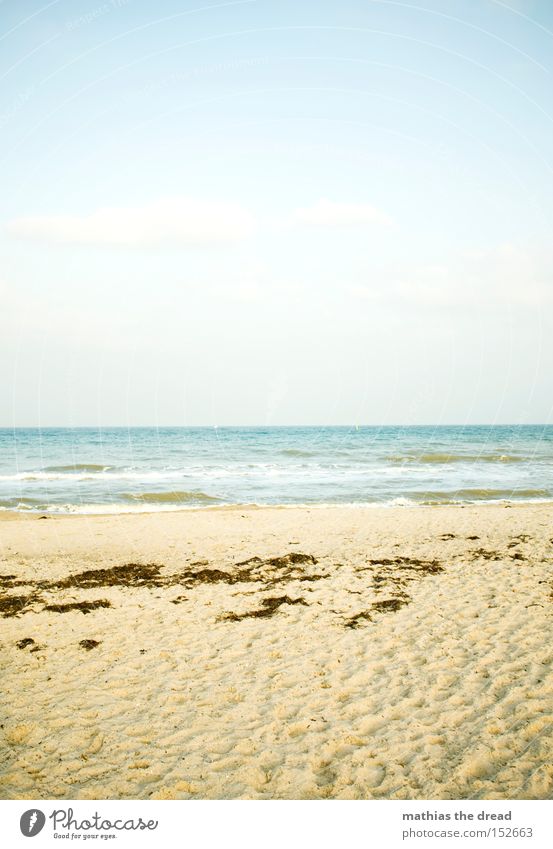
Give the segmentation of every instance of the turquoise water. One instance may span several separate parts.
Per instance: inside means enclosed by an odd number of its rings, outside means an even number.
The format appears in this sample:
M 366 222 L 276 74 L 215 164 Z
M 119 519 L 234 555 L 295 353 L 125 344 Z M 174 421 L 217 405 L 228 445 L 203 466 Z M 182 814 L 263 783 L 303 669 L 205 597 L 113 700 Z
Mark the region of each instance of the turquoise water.
M 47 512 L 121 512 L 182 509 L 190 507 L 232 504 L 327 504 L 396 505 L 548 500 L 553 498 L 553 426 L 468 426 L 464 427 L 334 427 L 35 429 L 0 430 L 0 509 Z

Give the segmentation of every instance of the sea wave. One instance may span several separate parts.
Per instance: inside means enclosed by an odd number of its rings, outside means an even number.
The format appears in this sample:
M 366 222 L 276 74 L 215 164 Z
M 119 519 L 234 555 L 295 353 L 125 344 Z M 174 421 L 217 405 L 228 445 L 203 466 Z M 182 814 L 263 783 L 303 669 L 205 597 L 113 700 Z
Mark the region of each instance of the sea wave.
M 223 500 L 216 496 L 212 496 L 200 491 L 167 491 L 163 492 L 123 493 L 121 497 L 127 500 L 131 501 L 155 504 L 174 503 L 172 504 L 189 503 L 219 503 Z
M 75 473 L 82 472 L 103 472 L 115 468 L 105 464 L 83 463 L 76 463 L 72 464 L 47 466 L 42 471 L 47 473 L 64 472 L 71 472 Z
M 553 492 L 545 489 L 488 489 L 469 488 L 453 491 L 415 491 L 399 496 L 366 500 L 354 495 L 336 499 L 326 498 L 320 501 L 283 502 L 251 499 L 228 501 L 199 492 L 130 493 L 119 496 L 112 501 L 99 503 L 73 502 L 60 503 L 18 498 L 0 500 L 0 512 L 9 511 L 56 514 L 114 514 L 160 512 L 172 512 L 213 507 L 226 508 L 238 507 L 249 508 L 273 507 L 282 509 L 307 508 L 311 509 L 326 508 L 392 508 L 409 507 L 417 509 L 427 506 L 448 506 L 477 504 L 551 502 L 553 498 Z
M 104 480 L 108 481 L 125 480 L 150 480 L 155 481 L 162 480 L 179 473 L 174 471 L 169 472 L 163 471 L 125 470 L 118 470 L 114 467 L 106 467 L 105 470 L 94 472 L 78 472 L 28 471 L 4 475 L 0 475 L 0 480 L 25 482 L 40 481 L 48 482 L 63 481 L 70 483 L 85 481 L 99 481 Z M 181 477 L 185 473 L 180 473 Z
M 226 466 L 191 466 L 184 468 L 163 468 L 155 470 L 138 468 L 130 469 L 123 469 L 115 467 L 108 467 L 103 472 L 75 472 L 29 471 L 0 475 L 0 481 L 27 482 L 65 482 L 71 485 L 75 483 L 90 481 L 95 483 L 104 482 L 111 484 L 120 481 L 130 481 L 160 483 L 177 482 L 193 478 L 207 479 L 250 478 L 260 474 L 266 477 L 284 477 L 292 475 L 298 467 L 268 463 L 247 464 L 239 463 Z M 326 471 L 330 472 L 355 470 L 355 468 L 336 463 L 305 463 L 300 466 L 310 472 Z M 375 473 L 386 474 L 387 470 L 383 467 Z
M 411 493 L 410 497 L 420 504 L 430 505 L 435 504 L 454 504 L 484 501 L 490 502 L 499 501 L 518 501 L 547 500 L 553 498 L 553 492 L 543 489 L 521 488 L 504 489 L 482 488 L 467 488 L 453 491 L 423 491 Z
M 185 505 L 165 504 L 155 504 L 139 503 L 135 504 L 125 503 L 95 503 L 71 503 L 29 506 L 25 505 L 20 506 L 14 505 L 8 507 L 0 505 L 0 512 L 12 511 L 53 515 L 108 515 L 135 514 L 155 512 L 175 512 L 196 509 L 206 509 L 217 506 L 208 504 L 189 504 Z
M 387 457 L 388 462 L 400 464 L 405 463 L 428 463 L 443 464 L 467 462 L 472 463 L 482 462 L 489 463 L 518 463 L 530 459 L 520 455 L 495 453 L 470 454 L 458 453 L 443 453 L 439 452 L 425 453 L 419 454 L 415 452 L 398 455 L 391 455 Z
M 11 497 L 13 498 L 0 499 L 0 509 L 5 510 L 27 510 L 40 509 L 40 503 L 34 499 L 22 497 Z

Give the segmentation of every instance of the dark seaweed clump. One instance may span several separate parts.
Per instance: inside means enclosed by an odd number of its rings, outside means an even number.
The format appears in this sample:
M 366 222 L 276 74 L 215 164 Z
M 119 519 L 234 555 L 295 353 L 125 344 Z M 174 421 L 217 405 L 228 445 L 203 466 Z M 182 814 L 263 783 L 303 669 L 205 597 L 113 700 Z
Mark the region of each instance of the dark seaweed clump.
M 100 642 L 93 639 L 84 639 L 79 642 L 79 644 L 82 648 L 89 651 L 98 646 Z
M 270 617 L 283 605 L 295 605 L 300 604 L 306 606 L 308 605 L 303 598 L 297 598 L 293 599 L 286 595 L 284 596 L 264 598 L 261 602 L 262 607 L 258 609 L 240 614 L 232 613 L 228 613 L 219 618 L 222 620 L 229 621 L 240 621 L 247 618 L 266 618 Z
M 63 604 L 52 604 L 44 606 L 44 610 L 52 612 L 63 613 L 79 610 L 84 614 L 90 613 L 90 611 L 100 608 L 109 608 L 112 606 L 110 601 L 105 599 L 99 599 L 101 600 L 74 602 Z
M 0 600 L 0 614 L 5 618 L 14 617 L 21 613 L 26 612 L 34 602 L 40 601 L 40 598 L 34 593 L 29 595 L 3 596 Z
M 40 585 L 45 589 L 91 588 L 96 587 L 116 586 L 139 587 L 144 586 L 153 587 L 164 586 L 165 580 L 160 574 L 160 567 L 156 564 L 144 564 L 131 563 L 106 569 L 89 570 L 69 576 L 63 580 Z
M 444 567 L 436 560 L 423 560 L 416 558 L 405 556 L 402 556 L 391 559 L 387 558 L 373 559 L 368 561 L 371 565 L 394 566 L 402 570 L 415 572 L 422 575 L 437 574 L 444 571 Z
M 359 567 L 355 570 L 359 573 L 371 570 L 373 587 L 377 593 L 388 588 L 391 591 L 396 591 L 396 595 L 403 599 L 408 598 L 403 590 L 413 581 L 418 581 L 429 575 L 435 575 L 444 571 L 444 567 L 436 560 L 423 560 L 416 558 L 404 556 L 405 557 L 370 559 L 368 562 L 369 566 Z M 379 571 L 374 571 L 377 566 Z
M 373 621 L 369 611 L 361 611 L 348 619 L 345 623 L 345 627 L 353 629 L 358 628 L 362 621 Z
M 27 612 L 32 604 L 44 601 L 35 590 L 50 592 L 60 590 L 89 589 L 106 587 L 157 588 L 180 586 L 190 589 L 200 585 L 219 584 L 259 583 L 267 587 L 274 587 L 291 580 L 310 582 L 319 580 L 329 576 L 311 572 L 304 567 L 316 565 L 317 561 L 313 555 L 296 552 L 291 552 L 283 556 L 265 559 L 256 556 L 235 565 L 228 570 L 209 567 L 208 561 L 197 561 L 189 565 L 193 567 L 174 574 L 162 574 L 160 565 L 153 563 L 130 563 L 109 568 L 86 570 L 55 581 L 19 579 L 14 575 L 0 575 L 0 584 L 4 590 L 22 586 L 34 586 L 35 591 L 27 595 L 0 595 L 0 616 L 9 617 Z M 46 604 L 44 609 L 49 612 L 64 613 L 78 610 L 85 614 L 97 609 L 111 607 L 111 602 L 102 600 Z M 172 600 L 176 605 L 187 599 L 181 595 Z
M 503 555 L 499 552 L 486 550 L 482 548 L 478 548 L 472 552 L 472 559 L 483 559 L 487 561 L 498 561 L 503 559 Z
M 377 601 L 372 604 L 370 610 L 361 611 L 348 619 L 345 623 L 345 627 L 350 628 L 358 628 L 362 621 L 373 621 L 371 613 L 375 613 L 396 612 L 409 603 L 411 599 L 406 594 L 401 597 L 395 597 Z
M 395 597 L 377 601 L 372 604 L 371 609 L 378 612 L 396 612 L 404 606 L 409 603 L 410 599 L 406 598 L 399 598 Z
M 316 565 L 317 561 L 314 556 L 298 552 L 291 552 L 281 557 L 265 559 L 255 556 L 235 564 L 234 570 L 230 571 L 204 568 L 199 570 L 188 570 L 169 577 L 176 583 L 181 583 L 188 588 L 207 583 L 225 583 L 231 585 L 242 583 L 261 583 L 271 587 L 287 581 L 296 580 L 304 582 L 316 581 L 329 576 L 311 573 L 302 568 L 307 565 Z

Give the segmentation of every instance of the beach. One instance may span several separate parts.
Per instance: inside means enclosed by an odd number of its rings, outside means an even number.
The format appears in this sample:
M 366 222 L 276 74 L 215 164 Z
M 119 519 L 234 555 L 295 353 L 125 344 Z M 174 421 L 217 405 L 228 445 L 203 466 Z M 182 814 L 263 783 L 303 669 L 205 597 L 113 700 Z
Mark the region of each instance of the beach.
M 0 797 L 12 799 L 545 799 L 553 796 L 553 650 L 550 643 L 553 608 L 553 504 L 496 504 L 426 507 L 222 507 L 112 515 L 61 515 L 3 512 L 0 516 L 0 646 L 2 685 Z

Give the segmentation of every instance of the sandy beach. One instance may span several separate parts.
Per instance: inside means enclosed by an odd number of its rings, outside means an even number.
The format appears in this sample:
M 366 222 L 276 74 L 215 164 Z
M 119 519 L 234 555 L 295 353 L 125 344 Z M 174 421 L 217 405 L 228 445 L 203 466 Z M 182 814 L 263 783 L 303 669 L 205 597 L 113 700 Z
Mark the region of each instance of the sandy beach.
M 553 796 L 553 652 L 551 634 L 553 611 L 553 504 L 419 508 L 224 508 L 134 515 L 41 517 L 4 513 L 0 521 L 0 639 L 2 686 L 0 793 L 1 798 L 138 799 L 373 799 L 544 799 Z

